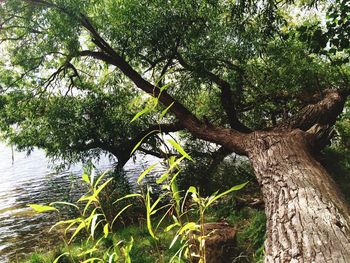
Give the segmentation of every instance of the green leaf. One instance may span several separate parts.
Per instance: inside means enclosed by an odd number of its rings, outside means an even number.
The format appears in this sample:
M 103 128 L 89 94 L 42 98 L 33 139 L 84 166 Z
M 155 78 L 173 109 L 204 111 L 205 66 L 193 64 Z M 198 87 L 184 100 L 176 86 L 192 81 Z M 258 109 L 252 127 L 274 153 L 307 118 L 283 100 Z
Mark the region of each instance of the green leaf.
M 183 156 L 189 160 L 193 161 L 193 160 L 185 151 L 180 145 L 173 140 L 171 140 L 171 139 L 167 141 Z
M 87 229 L 89 226 L 90 228 L 90 223 L 91 223 L 93 218 L 96 213 L 96 212 L 98 209 L 99 208 L 95 207 L 92 212 L 91 212 L 89 217 L 85 219 Z
M 158 130 L 154 130 L 150 132 L 143 137 L 135 146 L 132 150 L 130 154 L 130 156 L 136 151 L 138 147 L 142 144 L 143 140 L 153 133 L 158 132 Z
M 96 197 L 93 195 L 89 195 L 91 196 L 83 196 L 77 200 L 77 202 L 90 201 L 90 200 L 95 201 L 97 201 Z
M 42 213 L 52 211 L 57 211 L 59 210 L 55 208 L 55 207 L 43 205 L 33 204 L 29 204 L 28 206 L 30 207 L 34 210 L 39 213 Z
M 189 190 L 191 189 L 188 189 L 185 194 L 184 199 L 183 197 L 181 208 L 181 212 L 183 213 L 185 209 L 185 206 L 188 194 L 190 193 Z M 190 188 L 193 187 L 195 189 L 192 185 Z
M 122 200 L 134 197 L 142 197 L 142 195 L 140 194 L 135 194 L 137 193 L 133 194 L 129 194 L 122 197 L 116 200 L 113 204 L 114 204 Z
M 67 202 L 57 201 L 58 202 L 54 202 L 50 203 L 50 206 L 55 204 L 59 204 L 71 206 L 77 208 L 79 211 L 79 207 L 76 205 L 72 203 Z
M 159 82 L 164 79 L 167 75 L 174 71 L 174 70 L 175 69 L 171 68 L 168 70 L 155 81 L 155 85 L 158 86 Z M 160 90 L 165 89 L 164 86 L 166 86 L 166 88 L 171 84 L 173 83 L 170 83 L 165 85 L 161 88 L 160 89 Z
M 155 209 L 152 209 L 151 215 L 155 214 L 164 209 L 168 207 L 170 207 L 168 210 L 169 212 L 172 207 L 172 204 L 166 204 L 164 205 L 159 207 Z M 161 219 L 157 222 L 159 223 L 159 222 Z
M 132 236 L 131 239 L 123 248 L 122 247 L 124 254 L 123 252 L 125 260 L 124 262 L 127 263 L 131 263 L 131 260 L 130 253 L 133 246 L 134 240 Z
M 152 212 L 153 212 L 156 207 L 159 203 L 167 194 L 167 193 L 160 195 L 153 204 L 150 208 L 150 212 Z M 152 214 L 154 213 L 150 213 Z
M 75 222 L 72 222 L 72 223 L 68 225 L 68 228 L 67 226 L 64 232 L 66 235 L 67 233 L 76 223 L 81 222 L 84 220 L 80 218 Z
M 156 180 L 156 183 L 159 184 L 163 183 L 170 175 L 169 173 L 164 173 L 161 177 Z
M 181 199 L 178 188 L 177 184 L 175 180 L 172 180 L 171 185 L 171 192 L 172 190 L 173 199 L 175 200 L 176 204 L 176 208 L 177 212 L 180 212 L 180 205 Z
M 90 180 L 92 186 L 94 183 L 95 175 L 95 171 L 93 168 L 90 172 Z
M 94 185 L 95 190 L 96 189 L 99 183 L 110 171 L 110 169 L 108 169 L 102 173 L 98 178 Z
M 66 255 L 70 255 L 68 254 L 70 253 L 66 252 L 62 254 L 57 257 L 53 262 L 54 263 L 58 263 L 60 258 Z
M 158 164 L 156 163 L 150 166 L 144 171 L 143 171 L 139 177 L 138 177 L 137 181 L 138 185 L 142 179 Z
M 173 105 L 175 102 L 172 102 L 168 107 L 161 112 L 159 119 L 162 120 L 165 115 L 166 115 L 169 110 Z
M 211 205 L 214 202 L 220 198 L 234 191 L 237 191 L 241 189 L 247 185 L 248 183 L 249 182 L 245 182 L 245 183 L 235 186 L 224 192 L 218 195 L 214 196 L 211 198 L 209 198 L 209 200 L 206 205 L 207 207 Z
M 90 184 L 90 182 L 89 175 L 85 173 L 83 173 L 82 176 L 83 181 L 84 181 L 89 184 Z
M 172 165 L 176 160 L 176 156 L 170 156 L 168 159 L 169 164 Z
M 126 206 L 120 211 L 118 213 L 114 218 L 111 224 L 111 226 L 113 226 L 116 219 L 128 208 L 134 204 L 130 204 Z
M 187 192 L 195 194 L 197 194 L 197 190 L 194 186 L 190 186 L 187 191 Z
M 199 201 L 197 189 L 193 186 L 190 186 L 185 195 L 184 200 L 182 206 L 182 212 L 184 209 L 185 201 L 189 193 L 191 193 L 191 196 L 194 202 L 197 202 L 195 203 L 199 204 L 200 200 Z
M 117 252 L 115 252 L 111 254 L 108 259 L 108 263 L 120 262 L 118 260 L 119 258 L 117 254 L 115 253 Z
M 157 213 L 159 211 L 167 207 L 169 207 L 165 213 L 163 215 L 158 221 L 156 228 L 157 230 L 162 223 L 166 217 L 169 217 L 167 216 L 171 213 L 170 212 L 173 208 L 172 204 L 167 204 L 163 206 L 158 209 L 154 210 L 153 212 Z
M 180 226 L 179 225 L 178 223 L 174 223 L 172 224 L 167 226 L 164 231 L 167 232 L 169 231 L 176 226 Z
M 97 197 L 102 190 L 114 179 L 112 178 L 109 179 L 105 182 L 94 192 L 94 196 Z
M 98 225 L 102 220 L 97 223 L 97 221 L 98 217 L 102 215 L 103 214 L 95 214 L 92 219 L 91 224 L 91 230 L 90 230 L 92 238 L 94 238 L 94 233 Z
M 147 108 L 145 108 L 139 112 L 134 116 L 130 122 L 131 123 L 133 122 L 140 117 L 150 111 L 150 109 L 146 107 Z
M 172 176 L 170 183 L 171 183 L 171 184 L 175 182 L 178 175 L 180 174 L 181 170 L 178 171 L 178 172 L 173 175 Z
M 169 247 L 169 248 L 173 248 L 172 247 L 175 243 L 179 237 L 179 236 L 180 235 L 176 234 L 173 239 Z
M 160 88 L 160 93 L 169 88 L 173 83 L 168 83 L 166 84 Z
M 98 251 L 98 249 L 95 245 L 93 248 L 87 250 L 82 252 L 83 253 L 78 254 L 78 257 L 81 257 L 85 255 L 90 254 L 96 251 Z
M 76 235 L 83 229 L 84 229 L 85 225 L 86 225 L 85 222 L 86 221 L 82 221 L 78 226 L 75 231 L 71 237 L 69 241 L 70 244 Z
M 91 204 L 93 204 L 93 202 L 97 202 L 98 201 L 96 197 L 95 196 L 91 196 L 87 199 L 88 201 L 85 206 L 83 211 L 83 215 L 85 215 L 87 211 Z M 80 200 L 81 199 L 77 200 L 80 201 Z
M 189 222 L 185 224 L 179 231 L 179 235 L 180 235 L 188 231 L 198 230 L 200 227 L 199 225 L 194 222 Z
M 69 224 L 75 223 L 77 222 L 81 222 L 77 220 L 79 219 L 69 219 L 71 220 L 60 221 L 54 224 L 49 230 L 49 232 L 53 231 L 51 230 L 60 225 Z
M 158 239 L 155 235 L 153 231 L 151 217 L 151 210 L 150 197 L 150 193 L 149 189 L 147 189 L 146 200 L 146 213 L 147 227 L 150 234 L 155 240 L 159 240 Z
M 107 224 L 109 223 L 105 224 L 103 230 L 104 236 L 106 239 L 109 233 L 109 224 Z
M 183 250 L 184 249 L 188 247 L 187 241 L 186 243 L 182 245 L 180 249 L 173 255 L 169 262 L 170 263 L 176 262 L 177 263 L 185 263 L 181 258 L 181 254 Z M 173 245 L 175 242 L 172 243 L 172 244 Z M 171 248 L 170 246 L 169 248 Z
M 174 168 L 178 168 L 178 165 L 187 157 L 183 156 L 182 157 L 172 162 L 169 162 L 170 164 L 169 168 L 166 170 L 171 173 L 172 172 Z
M 100 262 L 104 262 L 105 261 L 99 258 L 90 258 L 81 262 L 82 263 L 88 263 L 96 261 Z

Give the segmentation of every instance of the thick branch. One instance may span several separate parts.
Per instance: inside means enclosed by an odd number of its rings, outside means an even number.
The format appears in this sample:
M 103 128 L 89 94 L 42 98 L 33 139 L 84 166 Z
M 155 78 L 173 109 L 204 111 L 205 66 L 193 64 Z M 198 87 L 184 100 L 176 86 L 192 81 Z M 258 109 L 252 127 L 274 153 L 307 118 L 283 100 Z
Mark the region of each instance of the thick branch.
M 152 84 L 146 80 L 137 72 L 120 56 L 115 52 L 111 55 L 105 53 L 109 52 L 109 47 L 103 52 L 87 51 L 83 51 L 79 54 L 82 56 L 89 56 L 103 61 L 107 63 L 115 66 L 121 70 L 124 74 L 131 79 L 138 88 L 155 97 L 158 97 L 161 102 L 167 107 L 172 105 L 170 110 L 177 116 L 180 121 L 185 123 L 190 122 L 194 123 L 197 125 L 201 125 L 201 122 L 190 112 L 181 104 L 173 99 L 166 91 L 160 92 L 160 89 Z M 100 48 L 104 48 L 104 44 L 100 44 Z
M 348 94 L 345 92 L 338 90 L 326 90 L 323 98 L 318 102 L 314 104 L 310 104 L 302 109 L 295 115 L 281 124 L 276 128 L 298 129 L 296 128 L 306 131 L 308 130 L 316 124 L 325 126 L 326 125 L 331 126 L 335 123 L 337 118 L 342 111 L 344 106 L 345 101 Z
M 164 91 L 160 95 L 160 89 L 147 81 L 128 64 L 107 42 L 103 39 L 85 16 L 83 16 L 83 26 L 92 34 L 94 43 L 103 51 L 109 55 L 107 60 L 112 64 L 119 68 L 121 71 L 135 83 L 137 87 L 150 94 L 155 97 L 159 97 L 162 103 L 166 106 L 172 105 L 171 110 L 182 122 L 186 119 L 191 122 L 197 125 L 201 125 L 200 121 L 182 105 L 173 99 L 168 93 Z M 224 87 L 223 90 L 222 100 L 224 101 L 224 108 L 228 110 L 229 119 L 232 119 L 232 125 L 237 131 L 244 132 L 249 132 L 251 131 L 238 121 L 237 117 L 234 110 L 234 105 L 231 100 L 232 96 L 228 83 L 219 78 L 213 73 L 209 72 L 211 77 L 220 87 Z
M 177 53 L 177 58 L 182 67 L 188 70 L 194 71 L 197 73 L 202 75 L 215 83 L 219 87 L 221 91 L 221 95 L 220 97 L 222 106 L 225 111 L 229 121 L 231 127 L 236 130 L 245 133 L 251 132 L 251 130 L 240 122 L 237 116 L 237 113 L 233 99 L 233 93 L 232 95 L 230 84 L 226 81 L 210 71 L 202 68 L 201 69 L 197 69 L 186 62 L 181 55 L 182 54 Z
M 138 73 L 119 55 L 111 56 L 103 52 L 98 52 L 86 50 L 80 53 L 81 56 L 89 56 L 101 60 L 118 68 L 128 77 L 133 81 L 138 88 L 155 97 L 158 97 L 161 102 L 166 106 L 171 106 L 170 110 L 176 116 L 183 126 L 183 127 L 187 129 L 194 135 L 201 139 L 224 145 L 231 150 L 236 152 L 238 154 L 246 155 L 244 135 L 238 131 L 230 129 L 216 128 L 204 123 L 199 120 L 181 104 L 173 99 L 165 90 L 160 94 L 160 89 L 147 81 Z
M 86 16 L 82 14 L 79 16 L 73 14 L 61 7 L 43 0 L 27 0 L 33 3 L 44 5 L 49 8 L 54 8 L 63 13 L 73 18 L 85 28 L 89 31 L 93 39 L 93 41 L 102 52 L 84 51 L 80 55 L 87 55 L 104 61 L 115 66 L 126 76 L 133 81 L 137 87 L 152 96 L 159 98 L 160 102 L 166 106 L 166 107 L 171 106 L 170 110 L 178 119 L 183 127 L 187 129 L 195 136 L 201 139 L 224 145 L 229 149 L 239 154 L 247 155 L 245 141 L 246 135 L 236 130 L 221 128 L 216 128 L 202 122 L 186 108 L 172 97 L 165 91 L 161 92 L 159 88 L 153 85 L 142 77 L 139 73 L 132 68 L 131 65 L 110 46 L 97 31 Z
M 281 123 L 276 129 L 299 129 L 307 132 L 308 141 L 314 154 L 318 155 L 322 149 L 331 143 L 331 140 L 334 135 L 334 130 L 333 126 L 335 123 L 337 118 L 342 112 L 348 92 L 340 90 L 326 90 L 323 95 L 323 98 L 316 103 L 307 105 L 295 115 L 286 121 Z

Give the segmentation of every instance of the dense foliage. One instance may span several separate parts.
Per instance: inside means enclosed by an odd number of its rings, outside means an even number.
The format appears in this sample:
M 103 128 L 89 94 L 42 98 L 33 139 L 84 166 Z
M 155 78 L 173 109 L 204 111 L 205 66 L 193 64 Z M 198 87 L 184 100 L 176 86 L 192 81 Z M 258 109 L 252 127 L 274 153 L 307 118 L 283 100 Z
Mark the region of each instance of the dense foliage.
M 81 22 L 86 15 L 102 37 L 148 80 L 159 86 L 167 85 L 167 91 L 200 118 L 215 125 L 233 125 L 235 117 L 230 115 L 230 108 L 236 111 L 238 118 L 251 128 L 267 128 L 288 117 L 313 99 L 312 95 L 325 89 L 342 86 L 348 70 L 346 66 L 333 67 L 331 63 L 348 50 L 346 44 L 346 33 L 339 34 L 348 24 L 346 18 L 348 3 L 335 3 L 329 8 L 326 3 L 320 2 L 318 8 L 323 11 L 319 15 L 315 6 L 280 4 L 269 1 L 264 2 L 228 1 L 97 1 L 15 1 L 6 1 L 1 4 L 1 37 L 3 58 L 1 64 L 1 84 L 2 90 L 0 118 L 3 136 L 21 149 L 30 149 L 34 146 L 46 149 L 49 156 L 63 158 L 69 162 L 85 159 L 102 151 L 110 153 L 119 159 L 126 158 L 131 148 L 124 142 L 138 136 L 140 131 L 148 128 L 157 122 L 156 111 L 149 112 L 130 125 L 131 117 L 147 105 L 149 99 L 133 88 L 130 82 L 117 68 L 89 55 L 87 50 L 96 51 L 95 40 Z M 144 147 L 146 152 L 162 156 L 157 148 L 160 139 L 153 136 Z M 339 37 L 341 42 L 337 52 L 327 47 L 328 39 L 331 45 L 336 45 Z M 328 9 L 327 25 L 323 25 L 323 15 Z M 293 15 L 304 12 L 311 12 L 307 17 Z M 227 90 L 221 91 L 226 84 Z

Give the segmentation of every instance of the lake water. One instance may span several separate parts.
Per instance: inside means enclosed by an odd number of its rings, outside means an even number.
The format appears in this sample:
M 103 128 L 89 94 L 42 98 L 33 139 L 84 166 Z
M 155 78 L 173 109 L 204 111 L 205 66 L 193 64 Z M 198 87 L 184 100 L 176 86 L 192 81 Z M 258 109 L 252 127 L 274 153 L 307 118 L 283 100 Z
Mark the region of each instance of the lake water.
M 54 213 L 35 214 L 27 205 L 30 204 L 47 204 L 51 202 L 64 200 L 69 201 L 75 200 L 80 191 L 79 184 L 80 176 L 82 172 L 82 165 L 77 165 L 73 167 L 68 171 L 56 173 L 46 158 L 44 152 L 40 150 L 36 150 L 28 156 L 22 152 L 14 152 L 14 163 L 12 163 L 12 153 L 11 149 L 0 142 L 0 262 L 16 262 L 16 260 L 35 251 L 40 249 L 53 247 L 57 242 L 57 235 L 47 232 L 56 220 Z M 129 180 L 134 181 L 143 170 L 151 164 L 158 160 L 154 158 L 139 158 L 138 162 L 134 163 L 130 160 L 125 167 L 126 173 Z M 96 165 L 98 169 L 103 170 L 112 166 L 111 161 L 107 158 L 102 158 Z

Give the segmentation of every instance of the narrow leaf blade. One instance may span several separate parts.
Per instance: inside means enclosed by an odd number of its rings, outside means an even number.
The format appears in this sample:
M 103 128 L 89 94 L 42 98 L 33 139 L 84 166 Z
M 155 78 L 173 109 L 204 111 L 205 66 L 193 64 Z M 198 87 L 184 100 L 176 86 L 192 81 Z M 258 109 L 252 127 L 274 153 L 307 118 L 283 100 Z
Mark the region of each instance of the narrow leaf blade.
M 139 177 L 138 177 L 137 181 L 138 185 L 144 177 L 158 164 L 156 163 L 154 164 L 149 167 L 144 171 L 143 171 Z
M 41 205 L 35 204 L 29 204 L 28 206 L 30 207 L 38 213 L 42 213 L 52 211 L 57 211 L 59 210 L 52 206 Z
M 178 143 L 173 140 L 168 140 L 169 143 L 183 156 L 189 160 L 193 161 L 193 160 L 189 155 L 189 154 L 185 152 L 185 151 Z

